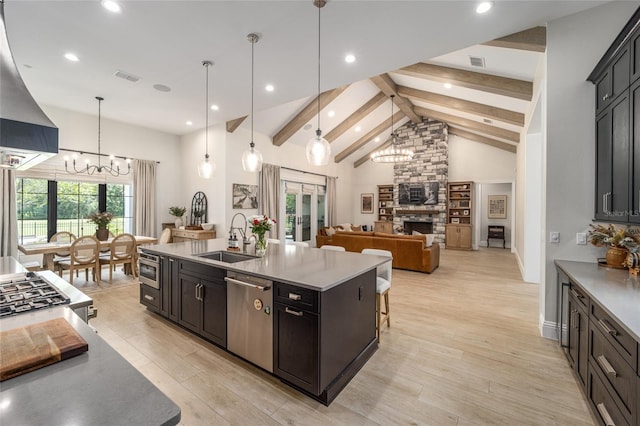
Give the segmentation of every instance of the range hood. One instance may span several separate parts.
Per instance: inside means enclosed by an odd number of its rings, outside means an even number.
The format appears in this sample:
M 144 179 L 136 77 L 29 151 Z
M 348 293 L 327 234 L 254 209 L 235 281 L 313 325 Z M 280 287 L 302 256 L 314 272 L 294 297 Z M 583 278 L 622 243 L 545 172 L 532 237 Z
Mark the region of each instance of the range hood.
M 4 15 L 4 1 L 0 0 L 0 167 L 25 170 L 57 154 L 58 150 L 58 129 L 51 121 L 35 101 L 23 81 L 14 62 L 9 46 Z

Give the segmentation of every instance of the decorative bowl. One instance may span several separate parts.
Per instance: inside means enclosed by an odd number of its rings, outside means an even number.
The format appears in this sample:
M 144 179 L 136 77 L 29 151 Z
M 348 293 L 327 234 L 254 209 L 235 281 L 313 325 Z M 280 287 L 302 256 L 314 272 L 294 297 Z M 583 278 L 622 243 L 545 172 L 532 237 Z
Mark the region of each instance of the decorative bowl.
M 213 229 L 215 225 L 212 223 L 202 223 L 201 225 L 204 230 L 213 230 Z

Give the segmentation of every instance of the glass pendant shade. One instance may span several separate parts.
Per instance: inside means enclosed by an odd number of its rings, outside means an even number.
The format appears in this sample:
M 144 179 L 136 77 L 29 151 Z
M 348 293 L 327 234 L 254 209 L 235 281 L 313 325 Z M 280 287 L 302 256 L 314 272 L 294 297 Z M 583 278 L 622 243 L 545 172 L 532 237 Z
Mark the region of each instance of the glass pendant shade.
M 306 156 L 308 161 L 310 165 L 319 166 L 323 166 L 328 164 L 331 156 L 331 149 L 328 141 L 321 137 L 321 131 L 317 130 L 315 137 L 309 140 L 306 147 Z
M 262 154 L 255 148 L 252 142 L 250 148 L 244 151 L 242 157 L 242 163 L 244 171 L 249 172 L 257 172 L 261 171 L 263 161 Z
M 207 153 L 204 160 L 198 164 L 198 175 L 202 178 L 208 179 L 212 177 L 216 167 L 214 162 L 210 161 L 209 155 Z

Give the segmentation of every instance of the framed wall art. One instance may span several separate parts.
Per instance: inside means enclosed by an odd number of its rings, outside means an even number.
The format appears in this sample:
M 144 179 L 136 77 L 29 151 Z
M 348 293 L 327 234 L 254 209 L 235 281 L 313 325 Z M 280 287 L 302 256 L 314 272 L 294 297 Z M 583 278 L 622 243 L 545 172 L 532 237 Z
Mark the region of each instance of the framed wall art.
M 507 219 L 507 195 L 488 195 L 488 219 Z
M 238 184 L 234 183 L 232 187 L 232 201 L 233 209 L 258 209 L 258 185 Z
M 362 193 L 361 196 L 361 213 L 364 214 L 373 214 L 373 193 Z

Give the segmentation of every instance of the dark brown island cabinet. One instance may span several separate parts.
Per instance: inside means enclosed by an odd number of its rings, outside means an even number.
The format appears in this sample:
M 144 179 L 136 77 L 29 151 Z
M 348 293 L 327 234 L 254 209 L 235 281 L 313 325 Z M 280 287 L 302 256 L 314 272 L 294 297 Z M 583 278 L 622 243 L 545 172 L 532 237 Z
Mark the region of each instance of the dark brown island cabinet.
M 375 335 L 375 268 L 325 291 L 317 291 L 287 283 L 274 282 L 272 314 L 273 328 L 273 374 L 289 385 L 327 405 L 331 402 L 377 349 L 378 342 Z M 159 290 L 140 283 L 140 302 L 150 310 L 227 350 L 227 284 L 224 279 L 227 274 L 225 269 L 166 255 L 159 255 Z

